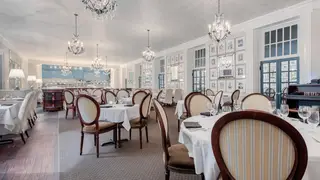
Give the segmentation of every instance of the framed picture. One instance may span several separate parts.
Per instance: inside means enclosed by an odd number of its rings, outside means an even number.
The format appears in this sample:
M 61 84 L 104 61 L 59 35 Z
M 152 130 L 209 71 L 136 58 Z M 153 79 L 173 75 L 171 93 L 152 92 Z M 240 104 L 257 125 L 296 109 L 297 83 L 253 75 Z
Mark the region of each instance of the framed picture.
M 176 55 L 175 58 L 175 63 L 178 63 L 179 61 L 179 55 Z
M 236 68 L 236 78 L 245 78 L 246 74 L 246 72 L 245 65 L 237 65 Z
M 183 54 L 179 54 L 179 60 L 181 64 L 183 61 Z
M 238 51 L 240 52 L 236 52 L 236 64 L 244 64 L 245 62 L 245 58 L 244 60 L 245 56 L 244 57 L 245 53 L 244 52 L 246 51 Z
M 236 80 L 236 87 L 235 88 L 241 91 L 239 92 L 241 93 L 246 93 L 246 88 L 245 79 L 241 80 Z
M 217 55 L 217 45 L 215 44 L 211 44 L 209 47 L 209 56 L 213 56 Z
M 213 80 L 217 79 L 217 74 L 218 76 L 217 71 L 218 73 L 217 69 L 218 68 L 212 68 L 214 69 L 210 69 L 210 79 Z
M 232 80 L 226 80 L 226 92 L 228 92 L 232 93 L 235 89 L 235 80 L 231 79 Z
M 225 54 L 226 53 L 226 49 L 225 48 L 226 42 L 224 41 L 219 43 L 218 44 L 218 54 Z
M 238 37 L 240 38 L 236 38 L 236 51 L 244 50 L 245 48 L 245 37 Z
M 171 56 L 171 62 L 170 63 L 171 65 L 174 64 L 174 56 Z
M 215 57 L 210 57 L 210 63 L 209 67 L 212 68 L 217 67 L 218 63 L 218 59 L 216 55 Z
M 225 91 L 225 80 L 219 80 L 218 83 L 218 90 L 221 91 Z
M 235 40 L 233 39 L 229 39 L 231 40 L 227 40 L 226 43 L 226 51 L 227 53 L 231 53 L 235 51 Z
M 210 89 L 215 90 L 213 91 L 217 91 L 217 82 L 215 79 L 214 81 L 210 81 Z

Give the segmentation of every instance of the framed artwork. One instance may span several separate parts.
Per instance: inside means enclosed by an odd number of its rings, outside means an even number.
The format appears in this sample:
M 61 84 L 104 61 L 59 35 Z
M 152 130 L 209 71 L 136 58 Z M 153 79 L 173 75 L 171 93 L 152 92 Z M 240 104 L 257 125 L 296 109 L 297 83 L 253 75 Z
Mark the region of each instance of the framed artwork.
M 235 51 L 235 40 L 233 39 L 229 39 L 231 40 L 227 40 L 226 43 L 226 51 L 227 53 L 231 53 Z
M 174 56 L 171 56 L 171 60 L 170 64 L 174 64 Z
M 179 63 L 179 55 L 176 55 L 175 58 L 175 63 Z
M 219 43 L 218 44 L 218 54 L 225 54 L 226 52 L 225 46 L 226 42 L 224 41 Z
M 236 68 L 236 78 L 245 78 L 246 74 L 246 72 L 245 65 L 237 65 Z
M 210 79 L 212 80 L 217 79 L 217 74 L 218 76 L 217 72 L 218 74 L 217 68 L 212 68 L 214 69 L 210 69 Z
M 236 80 L 236 87 L 235 88 L 239 90 L 240 90 L 241 93 L 246 93 L 246 88 L 245 79 L 241 80 Z
M 217 67 L 218 63 L 218 59 L 216 55 L 215 57 L 210 57 L 210 66 L 208 67 L 212 68 Z
M 213 56 L 217 55 L 217 45 L 215 44 L 211 44 L 209 47 L 209 56 Z
M 179 60 L 181 64 L 183 61 L 183 54 L 179 54 Z
M 215 90 L 213 91 L 217 91 L 217 82 L 215 79 L 214 81 L 210 81 L 210 89 Z
M 236 38 L 236 51 L 244 50 L 245 48 L 245 37 L 238 37 L 240 38 Z
M 225 91 L 225 80 L 219 80 L 218 83 L 218 91 Z
M 232 93 L 235 89 L 235 80 L 231 79 L 232 80 L 226 80 L 226 92 L 228 92 Z
M 245 58 L 244 60 L 245 56 L 244 57 L 245 53 L 244 52 L 246 51 L 238 51 L 240 52 L 236 52 L 236 64 L 244 64 L 245 62 Z

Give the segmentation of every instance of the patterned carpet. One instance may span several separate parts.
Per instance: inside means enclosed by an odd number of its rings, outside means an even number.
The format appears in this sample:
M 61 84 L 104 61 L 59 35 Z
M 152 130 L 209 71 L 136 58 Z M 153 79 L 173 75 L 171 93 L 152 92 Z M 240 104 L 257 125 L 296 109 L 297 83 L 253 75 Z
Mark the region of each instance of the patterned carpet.
M 115 180 L 161 180 L 165 179 L 164 172 L 164 166 L 162 158 L 162 148 L 159 128 L 155 120 L 155 113 L 152 112 L 149 126 L 149 143 L 146 143 L 145 134 L 143 130 L 143 150 L 139 149 L 139 134 L 137 130 L 132 130 L 132 140 L 128 142 L 124 142 L 121 149 L 115 149 L 113 145 L 104 147 L 100 147 L 100 158 L 96 158 L 93 136 L 89 135 L 85 135 L 83 154 L 82 156 L 79 155 L 80 139 L 80 133 L 79 129 L 80 125 L 79 120 L 68 119 L 64 119 L 64 112 L 59 112 L 59 125 L 58 148 L 60 180 L 88 180 L 92 179 Z M 176 143 L 178 138 L 176 115 L 174 117 L 174 108 L 165 108 L 170 122 L 170 136 L 172 143 Z M 194 180 L 201 179 L 200 176 L 171 173 L 170 180 Z M 109 133 L 100 135 L 100 142 L 104 142 L 109 141 L 112 136 L 112 133 Z M 128 132 L 122 129 L 122 138 L 128 137 Z

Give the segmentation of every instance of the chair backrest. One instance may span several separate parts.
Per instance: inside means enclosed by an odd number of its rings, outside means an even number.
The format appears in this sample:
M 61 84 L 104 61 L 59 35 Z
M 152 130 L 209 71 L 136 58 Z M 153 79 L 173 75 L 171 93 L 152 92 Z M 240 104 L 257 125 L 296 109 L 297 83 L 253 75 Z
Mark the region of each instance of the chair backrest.
M 241 105 L 241 109 L 244 110 L 250 109 L 259 110 L 267 112 L 271 112 L 272 111 L 272 107 L 270 102 L 268 98 L 265 96 L 259 93 L 253 93 L 246 96 L 246 97 L 242 99 Z
M 162 90 L 161 89 L 157 95 L 156 99 L 159 101 L 162 93 L 164 91 Z
M 304 139 L 294 127 L 282 119 L 269 113 L 261 111 L 252 110 L 250 111 L 244 111 L 228 113 L 220 118 L 215 124 L 212 130 L 211 139 L 212 147 L 215 159 L 219 167 L 223 179 L 249 180 L 264 179 L 290 179 L 301 180 L 304 174 L 307 165 L 308 157 L 308 151 Z
M 98 121 L 100 114 L 100 107 L 98 103 L 95 99 L 88 95 L 79 95 L 76 101 L 77 112 L 78 112 L 81 125 L 84 126 L 88 126 L 93 125 L 95 124 L 97 128 L 95 129 L 98 129 Z
M 221 100 L 223 96 L 223 91 L 218 91 L 216 95 L 215 94 L 213 102 L 216 108 L 220 109 L 221 105 Z
M 190 113 L 189 105 L 190 97 L 195 94 L 202 94 L 199 92 L 192 92 L 190 93 L 185 97 L 184 102 L 184 106 L 186 110 L 187 114 L 187 117 L 190 117 L 191 116 Z
M 116 96 L 118 99 L 121 98 L 126 98 L 130 96 L 128 95 L 130 95 L 128 91 L 124 89 L 122 89 L 117 92 Z
M 106 91 L 105 94 L 105 103 L 109 103 L 111 101 L 115 103 L 117 101 L 116 96 L 112 91 Z
M 74 104 L 75 97 L 74 96 L 73 92 L 70 90 L 64 90 L 64 97 L 66 105 L 69 105 Z
M 18 119 L 23 122 L 27 122 L 27 119 L 30 112 L 29 110 L 30 108 L 30 101 L 33 96 L 34 96 L 34 92 L 29 92 L 25 97 L 20 107 L 18 115 Z
M 34 96 L 32 106 L 34 107 L 32 107 L 34 111 L 37 107 L 38 99 L 38 98 L 41 92 L 40 90 L 37 90 L 35 94 L 35 98 Z
M 151 94 L 152 94 L 152 91 L 149 89 L 145 89 L 145 92 Z
M 113 93 L 116 94 L 118 94 L 116 93 L 120 90 L 118 89 L 113 89 Z
M 234 91 L 231 96 L 231 100 L 232 104 L 238 103 L 236 102 L 239 100 L 240 94 L 240 89 L 239 91 L 238 89 Z
M 173 90 L 171 89 L 166 89 L 165 100 L 164 98 L 164 103 L 171 104 L 172 104 Z
M 102 96 L 103 92 L 102 89 L 96 89 L 94 90 L 92 95 L 95 95 L 97 97 L 93 98 L 100 104 L 102 103 Z
M 203 94 L 193 94 L 190 98 L 188 106 L 189 112 L 190 110 L 190 115 L 193 116 L 200 115 L 201 112 L 204 112 L 208 111 L 207 105 L 208 103 L 212 103 L 210 98 Z
M 138 91 L 133 95 L 132 102 L 133 106 L 135 104 L 141 104 L 143 99 L 147 94 L 145 91 L 141 90 L 139 91 Z
M 206 89 L 206 95 L 209 96 L 215 96 L 214 91 L 210 89 Z
M 176 103 L 180 100 L 182 100 L 182 89 L 176 89 L 174 95 L 174 102 Z
M 150 104 L 151 98 L 152 97 L 150 93 L 148 93 L 148 94 L 144 96 L 141 102 L 140 107 L 140 116 L 142 120 L 142 118 L 144 119 L 148 118 L 150 108 Z
M 264 94 L 267 98 L 268 97 L 269 100 L 274 100 L 274 98 L 276 94 L 275 90 L 272 88 L 267 88 L 266 90 L 265 88 Z
M 283 88 L 281 97 L 282 101 L 282 104 L 286 104 L 286 101 L 288 93 L 288 88 L 286 87 L 284 88 Z
M 160 130 L 160 132 L 162 140 L 162 145 L 164 153 L 164 158 L 165 164 L 166 166 L 169 158 L 168 148 L 172 145 L 171 144 L 169 135 L 169 131 L 168 120 L 167 115 L 165 111 L 161 105 L 158 100 L 154 99 L 153 102 L 155 109 L 156 112 L 158 116 L 158 122 L 157 120 Z

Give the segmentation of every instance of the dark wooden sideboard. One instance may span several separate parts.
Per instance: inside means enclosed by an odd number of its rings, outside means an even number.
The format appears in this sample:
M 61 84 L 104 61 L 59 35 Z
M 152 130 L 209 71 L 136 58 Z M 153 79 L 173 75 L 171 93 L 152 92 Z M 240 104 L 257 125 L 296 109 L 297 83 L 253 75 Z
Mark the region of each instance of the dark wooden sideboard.
M 58 111 L 63 110 L 64 92 L 63 94 L 64 89 L 42 89 L 43 93 L 43 111 Z

